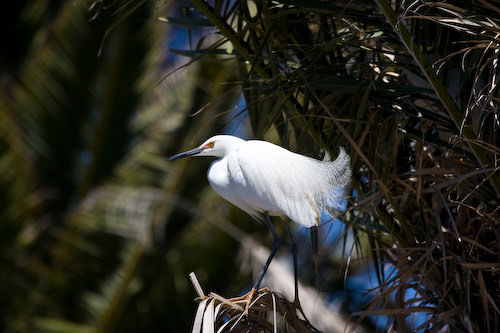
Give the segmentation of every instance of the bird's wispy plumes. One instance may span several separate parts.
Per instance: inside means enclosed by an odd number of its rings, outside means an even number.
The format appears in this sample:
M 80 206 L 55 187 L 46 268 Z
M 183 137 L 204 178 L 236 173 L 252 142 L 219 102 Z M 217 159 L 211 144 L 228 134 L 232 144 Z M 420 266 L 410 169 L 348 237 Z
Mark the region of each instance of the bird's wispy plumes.
M 327 189 L 323 192 L 321 197 L 317 198 L 321 210 L 323 210 L 333 217 L 345 206 L 344 202 L 349 195 L 352 174 L 350 162 L 350 157 L 341 146 L 339 149 L 339 154 L 336 160 L 331 162 L 326 161 L 322 162 L 325 169 L 329 176 Z

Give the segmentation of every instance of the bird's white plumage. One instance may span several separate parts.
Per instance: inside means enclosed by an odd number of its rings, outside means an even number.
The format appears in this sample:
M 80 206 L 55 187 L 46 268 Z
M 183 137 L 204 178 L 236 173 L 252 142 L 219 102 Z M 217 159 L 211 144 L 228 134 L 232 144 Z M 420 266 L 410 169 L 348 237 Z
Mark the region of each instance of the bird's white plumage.
M 307 227 L 319 225 L 322 210 L 333 216 L 340 207 L 350 183 L 351 173 L 349 156 L 342 147 L 337 158 L 334 162 L 316 160 L 290 151 L 284 148 L 265 141 L 255 140 L 246 141 L 236 137 L 227 135 L 218 135 L 207 140 L 199 147 L 196 156 L 214 156 L 220 158 L 212 163 L 208 171 L 208 180 L 214 190 L 222 197 L 256 218 L 262 218 L 260 213 L 267 212 L 271 215 L 287 216 L 295 222 Z

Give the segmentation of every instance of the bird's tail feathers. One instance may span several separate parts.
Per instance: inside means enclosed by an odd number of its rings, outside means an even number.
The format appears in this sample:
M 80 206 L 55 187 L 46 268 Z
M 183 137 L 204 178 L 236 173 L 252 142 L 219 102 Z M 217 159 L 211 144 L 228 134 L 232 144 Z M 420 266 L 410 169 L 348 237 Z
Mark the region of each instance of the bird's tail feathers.
M 347 203 L 346 199 L 349 195 L 352 174 L 350 162 L 350 157 L 346 152 L 344 148 L 340 146 L 338 156 L 334 161 L 325 163 L 323 165 L 327 168 L 328 176 L 328 183 L 323 192 L 321 200 L 319 200 L 320 204 L 320 209 L 332 217 L 336 217 L 340 211 L 344 210 Z

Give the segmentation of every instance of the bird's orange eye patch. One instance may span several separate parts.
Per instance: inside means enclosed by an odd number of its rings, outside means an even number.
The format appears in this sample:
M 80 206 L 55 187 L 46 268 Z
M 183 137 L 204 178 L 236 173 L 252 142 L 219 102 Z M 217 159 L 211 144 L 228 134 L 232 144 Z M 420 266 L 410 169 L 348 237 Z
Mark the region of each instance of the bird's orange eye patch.
M 202 146 L 202 148 L 208 149 L 206 148 L 213 148 L 215 143 L 216 142 L 212 141 Z

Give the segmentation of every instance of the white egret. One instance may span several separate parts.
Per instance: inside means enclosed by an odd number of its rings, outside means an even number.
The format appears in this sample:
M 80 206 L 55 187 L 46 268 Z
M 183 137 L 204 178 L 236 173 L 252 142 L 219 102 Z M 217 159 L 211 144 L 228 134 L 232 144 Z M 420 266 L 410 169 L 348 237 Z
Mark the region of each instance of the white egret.
M 342 206 L 351 177 L 350 158 L 343 148 L 339 148 L 339 155 L 335 161 L 330 161 L 327 153 L 323 161 L 318 160 L 292 152 L 284 148 L 265 141 L 257 140 L 245 140 L 229 135 L 215 135 L 196 148 L 167 158 L 168 161 L 189 156 L 210 156 L 219 158 L 211 164 L 207 175 L 209 183 L 218 194 L 255 218 L 262 221 L 262 215 L 274 238 L 274 244 L 268 259 L 249 295 L 246 311 L 254 293 L 258 289 L 268 267 L 279 247 L 280 241 L 268 215 L 286 217 L 307 228 L 320 225 L 322 211 L 334 217 Z M 296 249 L 292 239 L 292 252 L 294 256 L 294 270 L 297 274 Z M 298 290 L 296 285 L 296 304 Z M 287 227 L 287 232 L 291 236 Z

